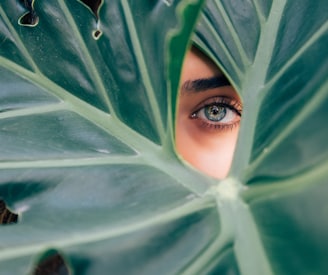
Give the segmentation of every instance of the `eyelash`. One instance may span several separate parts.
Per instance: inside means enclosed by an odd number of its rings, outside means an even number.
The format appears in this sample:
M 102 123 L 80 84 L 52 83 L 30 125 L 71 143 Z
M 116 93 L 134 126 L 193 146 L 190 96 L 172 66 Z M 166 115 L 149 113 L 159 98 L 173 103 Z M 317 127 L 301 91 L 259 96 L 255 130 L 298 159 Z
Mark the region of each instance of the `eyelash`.
M 227 110 L 233 112 L 237 116 L 241 117 L 242 113 L 242 106 L 240 102 L 235 99 L 227 97 L 221 97 L 214 97 L 207 99 L 199 104 L 196 108 L 196 110 L 191 113 L 190 118 L 199 120 L 199 126 L 208 130 L 217 130 L 221 131 L 230 129 L 230 130 L 239 125 L 240 119 L 232 123 L 220 123 L 221 120 L 224 120 L 227 115 Z M 224 116 L 220 120 L 216 122 L 211 120 L 207 118 L 199 117 L 204 115 L 206 116 L 205 112 L 205 108 L 209 107 L 213 107 L 224 108 L 225 112 Z M 203 110 L 204 114 L 199 113 Z

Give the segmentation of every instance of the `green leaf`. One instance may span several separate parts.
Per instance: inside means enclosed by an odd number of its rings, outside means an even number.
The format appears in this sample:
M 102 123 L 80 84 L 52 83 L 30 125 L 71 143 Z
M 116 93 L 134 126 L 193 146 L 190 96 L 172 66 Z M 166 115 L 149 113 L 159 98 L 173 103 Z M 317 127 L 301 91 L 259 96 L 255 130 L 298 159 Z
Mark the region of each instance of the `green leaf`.
M 0 274 L 27 274 L 33 272 L 38 262 L 59 252 L 72 274 L 245 274 L 249 275 L 278 274 L 328 274 L 327 248 L 328 212 L 326 179 L 328 175 L 325 119 L 327 115 L 328 61 L 326 50 L 328 35 L 328 11 L 324 1 L 245 1 L 237 0 L 207 1 L 200 17 L 193 41 L 219 65 L 240 93 L 244 102 L 243 119 L 234 162 L 229 177 L 219 183 L 185 166 L 174 153 L 174 114 L 181 66 L 202 2 L 194 0 L 168 1 L 104 1 L 97 11 L 85 1 L 59 0 L 16 1 L 3 0 L 0 7 L 0 153 L 0 196 L 12 211 L 19 214 L 19 223 L 0 226 Z M 31 24 L 22 24 L 22 18 L 35 19 Z
M 328 227 L 327 179 L 328 173 L 328 148 L 326 144 L 328 133 L 326 123 L 328 100 L 328 57 L 326 51 L 328 39 L 328 7 L 324 1 L 290 1 L 208 1 L 197 30 L 195 39 L 198 45 L 220 64 L 240 92 L 244 101 L 243 119 L 234 164 L 231 171 L 231 176 L 240 178 L 249 187 L 242 195 L 253 216 L 271 271 L 277 274 L 326 274 L 328 270 L 327 260 L 328 242 L 326 234 Z

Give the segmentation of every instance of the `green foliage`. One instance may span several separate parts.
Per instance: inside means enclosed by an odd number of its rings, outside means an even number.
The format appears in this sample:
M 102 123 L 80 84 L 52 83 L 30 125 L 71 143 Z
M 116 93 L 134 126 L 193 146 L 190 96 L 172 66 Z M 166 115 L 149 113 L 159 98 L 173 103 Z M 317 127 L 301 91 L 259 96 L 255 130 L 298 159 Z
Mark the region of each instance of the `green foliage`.
M 174 151 L 174 113 L 180 66 L 203 1 L 131 1 L 105 0 L 98 12 L 79 1 L 67 0 L 49 1 L 45 0 L 27 1 L 3 0 L 0 6 L 0 195 L 12 211 L 19 214 L 19 223 L 0 226 L 0 274 L 27 274 L 34 271 L 36 263 L 59 252 L 73 274 L 245 274 L 249 275 L 280 274 L 328 274 L 328 201 L 327 130 L 325 126 L 328 108 L 328 60 L 326 49 L 328 38 L 328 7 L 324 0 L 243 1 L 239 0 L 208 1 L 201 15 L 194 38 L 195 43 L 218 63 L 241 94 L 244 102 L 244 113 L 234 163 L 228 178 L 219 182 L 202 175 L 180 162 Z

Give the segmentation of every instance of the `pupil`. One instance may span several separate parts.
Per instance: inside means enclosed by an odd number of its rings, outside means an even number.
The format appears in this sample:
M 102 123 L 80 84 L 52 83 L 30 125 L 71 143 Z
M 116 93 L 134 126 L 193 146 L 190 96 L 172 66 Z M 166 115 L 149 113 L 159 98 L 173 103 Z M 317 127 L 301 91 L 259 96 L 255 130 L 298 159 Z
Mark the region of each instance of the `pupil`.
M 219 121 L 223 119 L 225 117 L 226 113 L 226 109 L 224 107 L 216 105 L 211 105 L 213 106 L 208 106 L 205 110 L 205 114 L 208 119 L 212 121 Z

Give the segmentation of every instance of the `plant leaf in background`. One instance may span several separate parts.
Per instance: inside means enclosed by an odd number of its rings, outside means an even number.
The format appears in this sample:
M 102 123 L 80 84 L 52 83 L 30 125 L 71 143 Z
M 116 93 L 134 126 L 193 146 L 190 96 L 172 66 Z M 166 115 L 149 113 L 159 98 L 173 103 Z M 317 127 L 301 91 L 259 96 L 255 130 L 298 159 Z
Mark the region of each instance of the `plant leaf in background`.
M 190 1 L 176 1 L 172 4 L 161 1 L 141 5 L 131 1 L 104 1 L 97 15 L 79 1 L 42 1 L 24 2 L 2 1 L 0 8 L 1 132 L 0 195 L 12 212 L 19 214 L 18 224 L 0 226 L 0 274 L 26 274 L 33 271 L 39 259 L 43 262 L 56 250 L 63 257 L 70 270 L 76 274 L 108 274 L 108 269 L 117 274 L 132 273 L 136 270 L 146 274 L 165 267 L 166 272 L 172 273 L 182 269 L 216 237 L 219 229 L 214 199 L 196 199 L 194 194 L 201 193 L 212 182 L 197 173 L 184 169 L 172 151 L 172 135 L 167 125 L 170 96 L 166 93 L 165 49 L 176 35 L 185 41 L 170 53 L 181 65 L 183 54 L 201 3 Z M 33 18 L 38 18 L 36 26 L 20 19 L 31 13 Z M 168 267 L 164 258 L 172 263 Z
M 326 142 L 328 135 L 326 124 L 328 103 L 328 57 L 326 49 L 328 44 L 328 7 L 325 1 L 314 2 L 309 0 L 295 1 L 208 1 L 196 33 L 195 42 L 219 63 L 243 96 L 244 104 L 243 121 L 233 167 L 230 174 L 248 185 L 248 190 L 242 194 L 251 211 L 271 270 L 276 274 L 326 274 L 328 270 L 327 257 L 328 247 L 328 203 L 326 198 L 328 193 L 328 147 Z M 253 249 L 249 247 L 250 255 Z
M 97 11 L 89 1 L 22 1 L 4 0 L 0 6 L 0 138 L 0 195 L 12 212 L 19 214 L 18 223 L 0 226 L 0 274 L 26 274 L 35 270 L 35 265 L 52 255 L 61 255 L 71 273 L 76 274 L 255 274 L 327 274 L 327 257 L 328 205 L 326 201 L 327 155 L 325 120 L 327 101 L 327 56 L 324 49 L 327 42 L 327 8 L 324 2 L 314 4 L 310 0 L 292 1 L 208 1 L 197 27 L 195 42 L 221 66 L 241 94 L 245 104 L 238 146 L 230 176 L 219 183 L 185 167 L 176 157 L 173 148 L 172 110 L 174 110 L 179 71 L 190 34 L 202 3 L 195 1 L 153 1 L 138 3 L 134 1 L 104 1 Z

